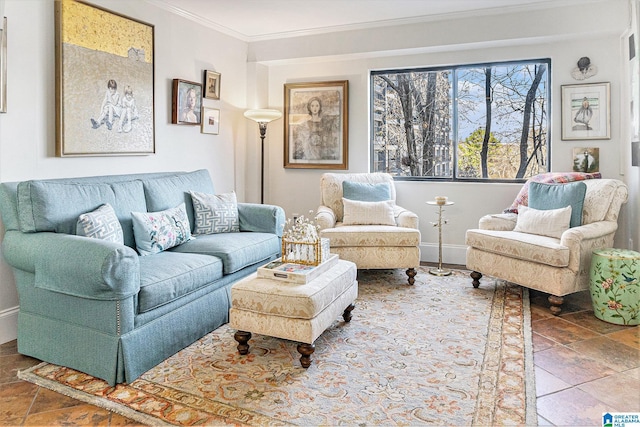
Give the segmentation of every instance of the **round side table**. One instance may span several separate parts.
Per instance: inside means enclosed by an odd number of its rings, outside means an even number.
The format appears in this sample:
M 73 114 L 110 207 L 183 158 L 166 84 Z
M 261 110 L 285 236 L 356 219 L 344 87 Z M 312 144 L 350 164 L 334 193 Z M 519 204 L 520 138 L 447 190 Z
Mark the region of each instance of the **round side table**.
M 623 325 L 640 325 L 640 252 L 629 250 L 608 248 L 593 251 L 590 272 L 590 290 L 595 316 L 604 321 L 611 323 Z

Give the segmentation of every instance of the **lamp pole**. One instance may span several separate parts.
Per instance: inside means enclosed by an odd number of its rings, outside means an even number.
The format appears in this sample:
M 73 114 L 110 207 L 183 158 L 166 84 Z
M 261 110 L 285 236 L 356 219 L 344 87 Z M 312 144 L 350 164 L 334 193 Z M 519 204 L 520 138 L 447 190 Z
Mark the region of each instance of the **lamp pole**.
M 259 126 L 261 142 L 261 204 L 264 204 L 264 176 L 265 172 L 264 167 L 265 147 L 264 142 L 266 134 L 267 122 L 259 122 Z
M 282 113 L 278 110 L 264 109 L 258 109 L 256 110 L 247 110 L 244 114 L 245 117 L 258 123 L 259 127 L 261 142 L 261 203 L 264 204 L 264 187 L 265 173 L 264 168 L 265 146 L 265 140 L 267 125 L 270 121 L 276 120 L 282 117 Z

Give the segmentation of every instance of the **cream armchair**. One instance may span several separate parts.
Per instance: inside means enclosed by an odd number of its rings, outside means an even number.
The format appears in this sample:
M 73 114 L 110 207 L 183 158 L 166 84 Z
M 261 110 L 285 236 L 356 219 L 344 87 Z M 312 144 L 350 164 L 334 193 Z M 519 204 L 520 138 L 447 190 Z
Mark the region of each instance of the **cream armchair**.
M 472 271 L 473 287 L 478 288 L 482 274 L 491 276 L 550 294 L 548 298 L 551 305 L 550 309 L 553 314 L 560 314 L 565 295 L 588 289 L 592 251 L 613 246 L 614 236 L 618 226 L 617 220 L 621 206 L 627 199 L 627 187 L 623 182 L 613 179 L 588 179 L 583 181 L 587 187 L 583 204 L 582 225 L 565 230 L 559 238 L 550 237 L 514 231 L 518 215 L 513 213 L 492 215 L 486 215 L 480 219 L 478 229 L 467 230 L 466 235 L 467 252 L 466 257 L 466 267 Z
M 324 173 L 321 178 L 320 184 L 321 194 L 321 203 L 316 214 L 316 221 L 320 228 L 320 236 L 329 239 L 332 253 L 337 253 L 340 258 L 354 262 L 358 269 L 385 269 L 406 268 L 409 285 L 415 282 L 416 269 L 420 263 L 420 246 L 421 236 L 418 227 L 418 216 L 414 213 L 395 205 L 396 191 L 392 176 L 384 173 Z M 388 189 L 388 193 L 383 197 L 379 194 L 370 194 L 373 187 Z M 343 186 L 346 181 L 349 199 L 343 203 Z M 357 212 L 361 207 L 370 210 Z M 381 210 L 386 209 L 387 218 Z

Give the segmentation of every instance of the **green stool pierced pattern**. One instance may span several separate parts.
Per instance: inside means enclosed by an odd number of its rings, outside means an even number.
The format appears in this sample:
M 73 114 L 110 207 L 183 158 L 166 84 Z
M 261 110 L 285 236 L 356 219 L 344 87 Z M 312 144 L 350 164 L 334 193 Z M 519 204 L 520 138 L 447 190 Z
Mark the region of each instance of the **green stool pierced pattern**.
M 610 248 L 594 251 L 591 264 L 590 277 L 590 290 L 595 316 L 603 321 L 623 325 L 640 325 L 640 253 L 636 251 Z

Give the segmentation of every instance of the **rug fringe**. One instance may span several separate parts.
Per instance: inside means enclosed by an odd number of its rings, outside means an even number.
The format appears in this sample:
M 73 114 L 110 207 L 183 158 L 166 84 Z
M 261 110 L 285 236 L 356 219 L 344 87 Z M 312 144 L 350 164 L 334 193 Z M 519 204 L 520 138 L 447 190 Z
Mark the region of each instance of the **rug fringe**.
M 81 391 L 76 390 L 48 379 L 39 376 L 32 372 L 47 365 L 47 361 L 24 370 L 18 371 L 17 375 L 19 379 L 29 382 L 72 398 L 107 410 L 118 414 L 137 422 L 154 426 L 171 426 L 172 424 L 153 416 L 141 413 L 124 405 L 104 399 L 101 399 Z

